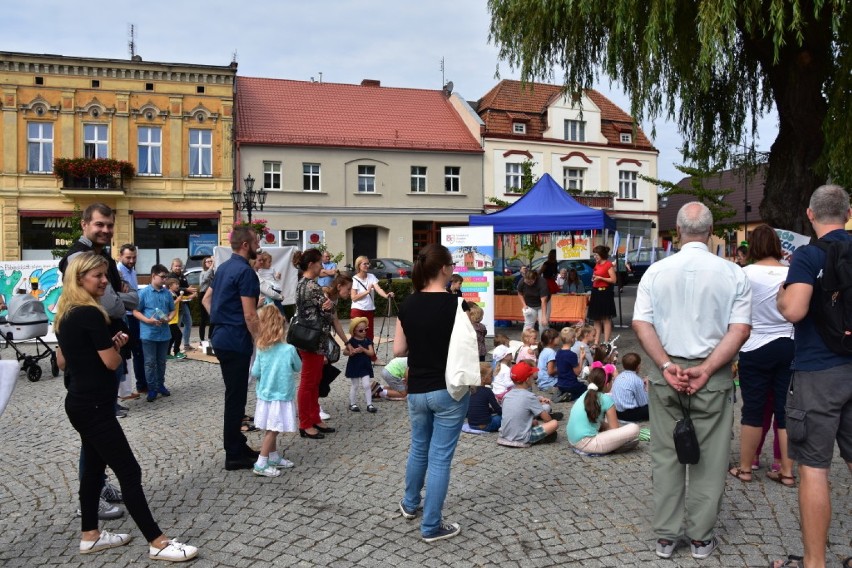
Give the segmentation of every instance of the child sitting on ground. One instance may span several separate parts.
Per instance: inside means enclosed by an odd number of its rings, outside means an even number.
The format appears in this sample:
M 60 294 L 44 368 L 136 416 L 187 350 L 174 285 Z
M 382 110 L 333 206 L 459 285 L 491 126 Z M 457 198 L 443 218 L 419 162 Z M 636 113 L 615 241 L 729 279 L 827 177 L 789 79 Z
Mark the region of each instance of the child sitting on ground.
M 349 328 L 350 336 L 344 351 L 348 358 L 344 375 L 351 380 L 350 393 L 350 402 L 349 411 L 360 412 L 360 408 L 357 404 L 357 397 L 359 382 L 363 390 L 368 412 L 373 413 L 378 411 L 372 404 L 372 398 L 371 379 L 373 378 L 372 359 L 375 355 L 373 343 L 366 335 L 369 322 L 366 317 L 354 317 L 350 322 Z
M 631 422 L 648 421 L 649 415 L 647 383 L 638 375 L 641 363 L 641 357 L 636 353 L 631 352 L 624 355 L 622 362 L 624 369 L 615 379 L 610 393 L 615 405 L 618 419 Z
M 566 402 L 577 399 L 586 390 L 586 386 L 578 379 L 583 367 L 582 361 L 585 356 L 585 348 L 581 346 L 579 356 L 572 350 L 576 337 L 576 332 L 573 328 L 567 327 L 562 329 L 560 336 L 562 343 L 562 348 L 556 354 L 555 358 L 558 376 L 556 386 L 559 393 L 556 402 Z
M 513 388 L 514 384 L 511 379 L 512 352 L 509 347 L 501 345 L 495 348 L 492 354 L 492 357 L 496 365 L 492 387 L 493 392 L 498 401 L 501 401 L 507 392 Z
M 514 362 L 528 361 L 531 366 L 536 366 L 538 349 L 537 340 L 537 332 L 533 329 L 527 329 L 522 332 L 522 340 L 523 344 L 519 349 Z
M 522 362 L 514 365 L 511 369 L 510 377 L 515 385 L 506 395 L 503 401 L 503 415 L 498 444 L 519 447 L 527 447 L 531 444 L 543 441 L 552 442 L 556 440 L 556 431 L 559 423 L 549 415 L 542 405 L 543 397 L 538 397 L 530 391 L 533 381 L 539 369 Z M 534 421 L 535 417 L 540 417 L 541 422 Z
M 584 366 L 590 366 L 594 359 L 594 346 L 597 334 L 596 329 L 592 326 L 581 326 L 577 333 L 577 339 L 573 348 L 572 348 L 579 357 L 579 353 L 580 347 L 585 347 L 585 360 L 582 361 Z
M 490 364 L 483 362 L 480 366 L 481 382 L 482 386 L 472 388 L 467 416 L 468 426 L 473 429 L 488 432 L 496 432 L 500 429 L 502 409 L 490 386 L 492 382 L 492 372 Z
M 481 323 L 484 316 L 484 312 L 480 306 L 472 302 L 468 302 L 469 308 L 467 314 L 471 322 L 476 333 L 479 353 L 479 361 L 484 363 L 487 352 L 487 348 L 485 342 L 487 331 L 485 325 Z
M 589 384 L 585 393 L 580 396 L 570 411 L 566 432 L 569 441 L 575 449 L 588 454 L 607 454 L 617 451 L 624 451 L 634 448 L 638 444 L 639 426 L 631 422 L 620 427 L 616 414 L 614 403 L 608 392 L 610 387 L 603 369 L 598 367 L 591 370 L 589 376 Z
M 382 370 L 382 377 L 388 386 L 384 387 L 379 382 L 373 382 L 371 389 L 374 396 L 391 400 L 404 400 L 407 395 L 407 384 L 408 370 L 407 357 L 399 357 L 391 360 Z
M 557 350 L 559 347 L 559 332 L 552 328 L 548 328 L 542 332 L 539 346 L 538 369 L 538 376 L 537 385 L 540 390 L 548 392 L 555 387 L 558 379 L 558 373 L 555 359 Z
M 259 456 L 252 471 L 257 476 L 276 477 L 280 475 L 279 468 L 291 468 L 295 465 L 276 450 L 277 434 L 284 432 L 293 432 L 297 431 L 296 410 L 294 401 L 296 385 L 295 375 L 301 371 L 301 360 L 294 346 L 285 343 L 286 322 L 275 305 L 261 307 L 257 312 L 260 332 L 256 341 L 256 354 L 251 370 L 251 375 L 257 378 L 256 393 L 255 426 L 265 431 Z

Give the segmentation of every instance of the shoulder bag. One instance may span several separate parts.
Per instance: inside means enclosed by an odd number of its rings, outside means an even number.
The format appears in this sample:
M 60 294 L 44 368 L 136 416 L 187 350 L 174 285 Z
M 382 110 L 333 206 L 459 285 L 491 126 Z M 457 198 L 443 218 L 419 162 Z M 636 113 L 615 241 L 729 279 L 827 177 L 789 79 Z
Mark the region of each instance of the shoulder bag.
M 321 327 L 318 322 L 309 322 L 304 319 L 301 309 L 304 302 L 304 298 L 305 280 L 299 283 L 297 291 L 297 313 L 291 321 L 287 331 L 287 342 L 300 350 L 316 353 L 320 351 L 321 343 L 323 339 L 323 332 Z
M 698 463 L 700 459 L 700 449 L 695 430 L 689 414 L 691 403 L 690 398 L 686 408 L 683 406 L 680 393 L 677 394 L 684 418 L 676 422 L 673 433 L 673 437 L 678 460 L 682 464 L 689 464 L 693 465 Z
M 459 298 L 449 345 L 445 376 L 448 393 L 457 401 L 461 400 L 469 391 L 469 387 L 481 385 L 481 378 L 479 366 L 479 353 L 476 333 L 469 318 L 462 308 L 463 298 Z

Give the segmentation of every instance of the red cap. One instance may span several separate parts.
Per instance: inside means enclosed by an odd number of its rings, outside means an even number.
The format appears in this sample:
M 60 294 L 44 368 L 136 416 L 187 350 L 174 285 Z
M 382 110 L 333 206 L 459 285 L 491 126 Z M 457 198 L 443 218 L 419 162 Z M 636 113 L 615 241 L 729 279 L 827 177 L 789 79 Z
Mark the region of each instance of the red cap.
M 538 373 L 539 369 L 531 366 L 525 362 L 519 362 L 512 367 L 510 373 L 511 378 L 514 383 L 522 383 L 527 381 L 531 377 Z

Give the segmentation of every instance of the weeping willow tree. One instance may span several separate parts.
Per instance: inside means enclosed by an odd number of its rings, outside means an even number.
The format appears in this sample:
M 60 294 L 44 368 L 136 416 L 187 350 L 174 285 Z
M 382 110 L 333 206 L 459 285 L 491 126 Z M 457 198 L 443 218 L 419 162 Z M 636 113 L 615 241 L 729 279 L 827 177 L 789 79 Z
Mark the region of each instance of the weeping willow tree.
M 675 121 L 684 140 L 684 159 L 704 168 L 729 161 L 738 146 L 756 134 L 758 118 L 775 108 L 779 118 L 779 131 L 769 154 L 764 198 L 760 208 L 761 219 L 774 226 L 804 233 L 811 231 L 804 212 L 813 189 L 830 179 L 849 188 L 852 181 L 852 98 L 852 16 L 845 0 L 488 0 L 491 17 L 490 39 L 498 47 L 500 58 L 519 71 L 523 81 L 553 81 L 558 68 L 567 92 L 575 96 L 605 75 L 623 86 L 630 99 L 631 113 L 638 121 L 662 118 Z

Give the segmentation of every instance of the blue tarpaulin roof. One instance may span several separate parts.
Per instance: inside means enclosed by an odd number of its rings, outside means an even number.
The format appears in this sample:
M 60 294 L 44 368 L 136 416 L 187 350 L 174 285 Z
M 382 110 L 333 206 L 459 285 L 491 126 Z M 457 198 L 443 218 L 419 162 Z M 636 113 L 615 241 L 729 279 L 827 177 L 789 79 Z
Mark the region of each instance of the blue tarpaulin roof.
M 498 212 L 485 215 L 469 215 L 469 225 L 474 226 L 493 226 L 494 233 L 541 233 L 548 232 L 615 229 L 615 221 L 602 211 L 582 205 L 574 199 L 547 173 L 524 195 L 513 204 Z

